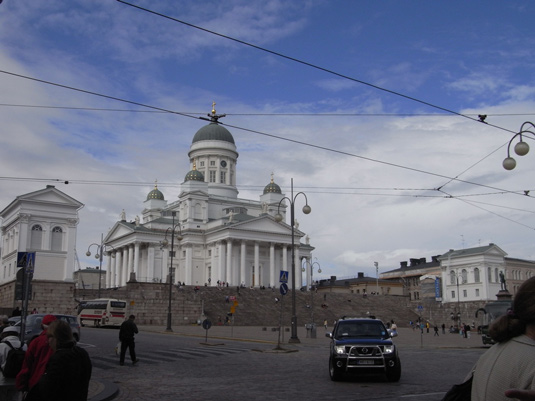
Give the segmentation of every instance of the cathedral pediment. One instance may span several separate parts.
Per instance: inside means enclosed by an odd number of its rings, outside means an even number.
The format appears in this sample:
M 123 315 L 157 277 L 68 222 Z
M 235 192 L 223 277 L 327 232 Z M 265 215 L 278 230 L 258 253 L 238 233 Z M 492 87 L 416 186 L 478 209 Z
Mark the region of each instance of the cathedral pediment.
M 134 232 L 134 227 L 132 224 L 124 222 L 117 222 L 111 230 L 110 230 L 105 239 L 105 242 L 110 242 L 128 235 Z

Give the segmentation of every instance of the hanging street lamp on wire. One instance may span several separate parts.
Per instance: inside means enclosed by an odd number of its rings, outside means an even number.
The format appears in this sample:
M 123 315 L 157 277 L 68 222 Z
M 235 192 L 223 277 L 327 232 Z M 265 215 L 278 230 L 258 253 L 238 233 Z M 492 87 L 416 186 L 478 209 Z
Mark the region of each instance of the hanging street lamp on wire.
M 291 336 L 289 340 L 290 343 L 301 343 L 297 335 L 296 297 L 296 289 L 295 266 L 295 236 L 294 232 L 295 222 L 294 203 L 299 194 L 305 196 L 305 205 L 302 209 L 304 214 L 308 214 L 311 212 L 311 208 L 308 204 L 307 196 L 302 192 L 298 192 L 294 197 L 293 188 L 293 177 L 291 180 L 291 198 L 285 197 L 280 200 L 277 213 L 274 217 L 277 222 L 281 222 L 284 218 L 280 213 L 280 206 L 285 199 L 290 202 L 291 218 L 290 216 L 291 236 L 291 268 L 292 290 L 292 307 L 291 330 Z
M 506 170 L 513 170 L 516 166 L 516 160 L 510 156 L 510 148 L 513 140 L 517 137 L 519 138 L 519 142 L 515 145 L 514 149 L 515 153 L 519 156 L 525 156 L 529 151 L 529 145 L 523 141 L 523 135 L 530 134 L 535 138 L 535 125 L 531 122 L 523 122 L 519 132 L 514 135 L 509 142 L 507 150 L 507 158 L 505 158 L 502 164 Z

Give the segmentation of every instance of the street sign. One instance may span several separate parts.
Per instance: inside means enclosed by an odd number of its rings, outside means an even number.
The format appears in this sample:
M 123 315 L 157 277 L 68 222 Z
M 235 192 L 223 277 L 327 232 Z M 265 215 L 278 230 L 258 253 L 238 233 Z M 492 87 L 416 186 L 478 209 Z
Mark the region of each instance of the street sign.
M 282 283 L 280 286 L 280 291 L 281 295 L 286 295 L 288 291 L 288 285 L 286 283 Z
M 212 324 L 210 320 L 209 319 L 205 319 L 202 323 L 202 327 L 206 330 L 210 329 Z
M 281 270 L 280 273 L 280 277 L 279 282 L 282 283 L 287 283 L 288 281 L 288 271 L 285 271 Z

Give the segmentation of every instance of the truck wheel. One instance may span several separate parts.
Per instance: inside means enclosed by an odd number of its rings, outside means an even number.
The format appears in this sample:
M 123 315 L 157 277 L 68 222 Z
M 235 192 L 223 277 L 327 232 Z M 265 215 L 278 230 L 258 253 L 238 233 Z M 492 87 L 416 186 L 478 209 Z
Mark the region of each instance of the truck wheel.
M 341 372 L 341 368 L 336 367 L 334 361 L 331 357 L 329 360 L 329 371 L 330 379 L 333 381 L 338 381 L 342 380 L 344 376 L 342 370 Z
M 386 376 L 388 381 L 393 382 L 397 382 L 400 380 L 401 374 L 401 367 L 399 357 L 398 359 L 397 357 L 395 366 L 387 370 Z

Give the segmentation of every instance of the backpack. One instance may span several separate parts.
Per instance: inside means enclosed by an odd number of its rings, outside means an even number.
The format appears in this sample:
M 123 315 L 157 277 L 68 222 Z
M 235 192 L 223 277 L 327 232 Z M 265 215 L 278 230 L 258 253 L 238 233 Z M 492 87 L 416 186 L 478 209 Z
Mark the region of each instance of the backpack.
M 22 343 L 20 348 L 13 347 L 9 341 L 3 341 L 11 348 L 8 352 L 5 365 L 2 370 L 4 377 L 9 378 L 15 378 L 22 368 L 23 363 L 25 356 L 25 352 L 22 348 Z

